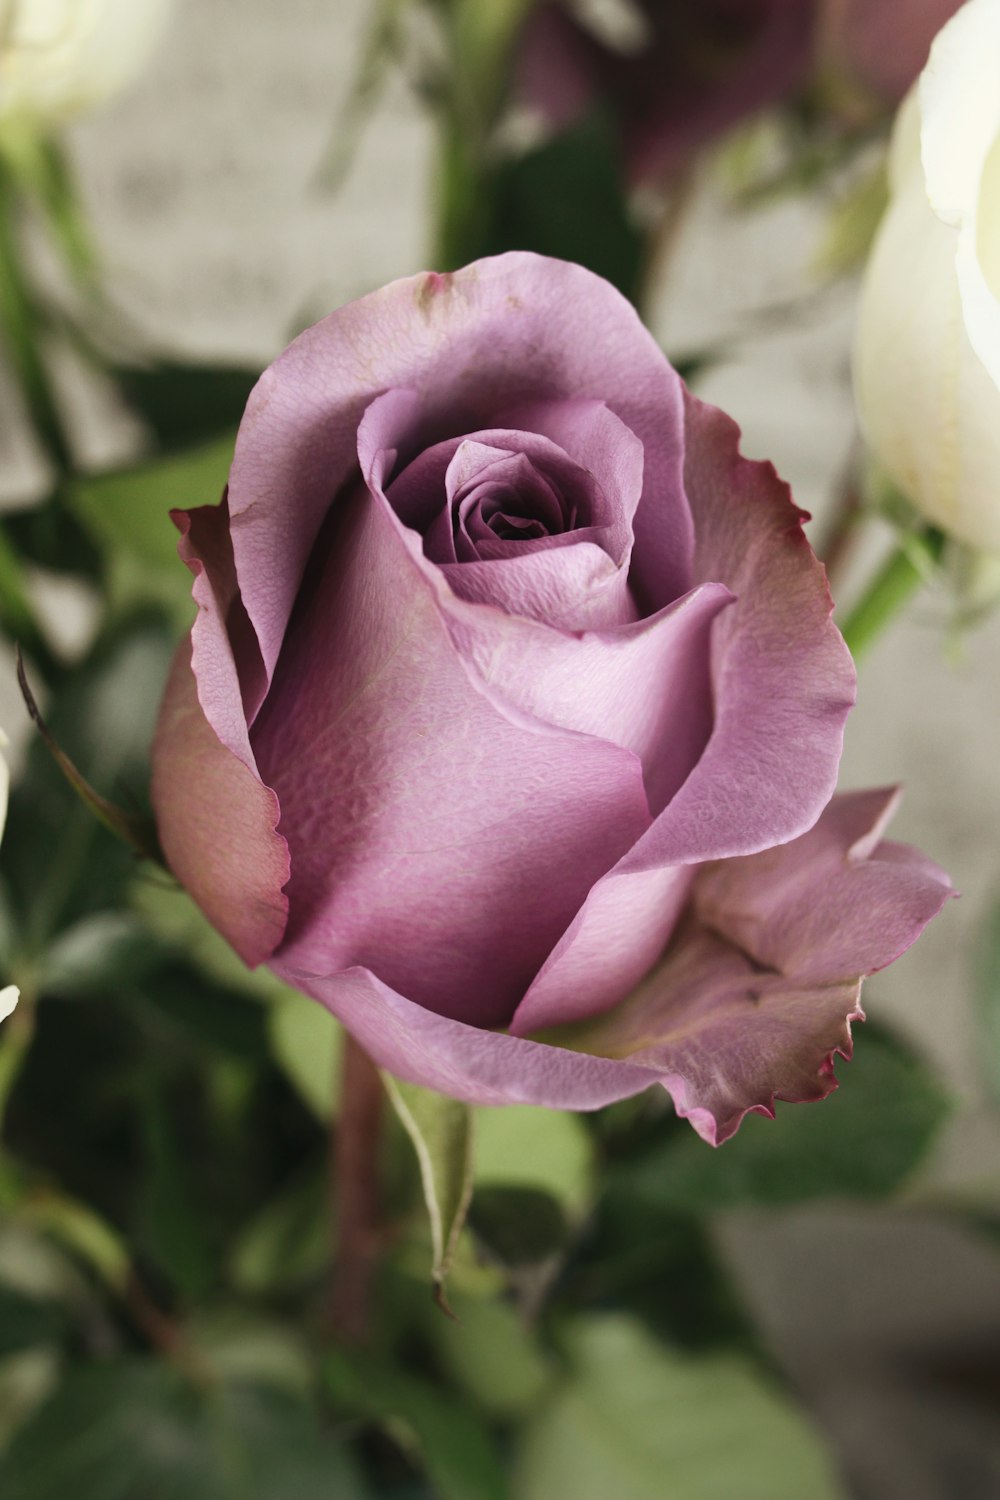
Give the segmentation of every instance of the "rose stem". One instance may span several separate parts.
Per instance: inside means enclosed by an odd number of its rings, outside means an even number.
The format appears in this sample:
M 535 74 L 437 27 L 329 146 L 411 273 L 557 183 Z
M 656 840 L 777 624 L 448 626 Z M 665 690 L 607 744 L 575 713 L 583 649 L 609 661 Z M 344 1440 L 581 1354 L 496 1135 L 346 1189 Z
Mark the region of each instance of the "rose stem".
M 925 582 L 942 553 L 945 542 L 943 534 L 929 526 L 908 546 L 902 545 L 893 552 L 864 594 L 849 613 L 840 628 L 852 655 L 857 659 L 883 630 L 893 616 L 905 605 L 921 584 Z M 915 545 L 915 541 L 923 549 L 922 557 Z
M 326 1318 L 329 1333 L 338 1342 L 357 1345 L 365 1342 L 369 1331 L 370 1297 L 380 1242 L 378 1164 L 384 1091 L 378 1071 L 365 1050 L 345 1031 L 343 1050 L 340 1107 L 333 1133 L 331 1157 L 334 1250 Z

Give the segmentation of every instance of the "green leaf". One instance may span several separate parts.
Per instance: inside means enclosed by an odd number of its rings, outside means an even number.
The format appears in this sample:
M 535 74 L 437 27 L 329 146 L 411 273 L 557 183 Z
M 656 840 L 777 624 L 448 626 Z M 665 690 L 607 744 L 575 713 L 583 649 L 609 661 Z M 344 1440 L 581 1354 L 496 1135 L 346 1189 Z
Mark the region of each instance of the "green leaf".
M 11 804 L 0 856 L 16 917 L 19 951 L 38 965 L 56 933 L 86 916 L 119 908 L 137 867 L 132 853 L 105 835 L 90 813 L 76 802 L 46 747 L 37 739 L 30 746 L 27 766 Z M 112 636 L 102 640 L 46 705 L 46 720 L 56 740 L 90 783 L 130 808 L 143 809 L 150 740 L 173 646 L 172 638 L 162 619 L 145 615 L 121 621 Z
M 189 625 L 195 612 L 191 599 L 192 577 L 177 555 L 178 534 L 169 516 L 172 509 L 215 504 L 223 493 L 232 457 L 234 434 L 229 430 L 209 443 L 126 471 L 75 479 L 66 495 L 69 507 L 104 554 L 108 570 L 108 587 L 112 601 L 120 610 L 154 601 L 169 611 L 178 629 Z
M 419 1379 L 355 1353 L 335 1351 L 328 1356 L 323 1368 L 330 1394 L 338 1404 L 379 1424 L 425 1469 L 441 1500 L 508 1500 L 506 1483 L 500 1459 L 488 1431 L 474 1412 L 452 1394 L 438 1390 L 425 1379 Z
M 139 855 L 153 861 L 162 862 L 155 827 L 151 820 L 132 813 L 114 804 L 92 786 L 54 736 L 43 719 L 27 679 L 24 663 L 18 646 L 15 653 L 18 683 L 29 715 L 65 779 L 93 815 L 112 833 Z
M 18 1209 L 18 1220 L 23 1226 L 41 1231 L 77 1256 L 111 1288 L 120 1292 L 124 1286 L 128 1275 L 129 1259 L 126 1246 L 116 1231 L 98 1214 L 87 1205 L 53 1190 L 34 1192 Z
M 142 1118 L 147 1166 L 143 1179 L 141 1198 L 141 1218 L 143 1243 L 161 1269 L 169 1276 L 183 1294 L 191 1298 L 203 1296 L 211 1287 L 214 1277 L 214 1263 L 203 1216 L 195 1200 L 190 1179 L 190 1164 L 182 1151 L 175 1124 L 162 1089 L 154 1077 L 145 1080 L 142 1095 Z
M 106 911 L 85 917 L 62 932 L 43 954 L 37 980 L 38 992 L 64 999 L 101 998 L 121 983 L 137 984 L 163 959 L 163 950 L 135 916 L 123 911 Z
M 475 1176 L 477 1188 L 499 1185 L 536 1189 L 554 1196 L 571 1220 L 581 1217 L 589 1208 L 594 1190 L 594 1149 L 588 1129 L 578 1115 L 531 1106 L 476 1109 L 476 1153 Z
M 77 1500 L 280 1500 L 361 1500 L 365 1493 L 357 1472 L 343 1448 L 325 1434 L 311 1406 L 292 1393 L 262 1386 L 226 1385 L 203 1391 L 188 1385 L 174 1370 L 150 1361 L 134 1360 L 73 1371 L 16 1435 L 0 1462 L 0 1492 L 22 1500 L 50 1500 L 70 1494 Z
M 14 1433 L 52 1392 L 58 1382 L 60 1370 L 60 1356 L 53 1347 L 36 1346 L 0 1359 L 0 1451 L 4 1448 Z
M 216 1377 L 230 1383 L 241 1382 L 289 1390 L 304 1396 L 312 1389 L 313 1373 L 309 1350 L 303 1337 L 291 1323 L 236 1307 L 215 1305 L 190 1317 L 185 1321 L 185 1332 L 191 1346 Z
M 268 1056 L 267 1011 L 264 1005 L 206 975 L 196 967 L 176 958 L 163 964 L 138 984 L 130 985 L 125 1001 L 155 1015 L 158 1032 L 167 1028 L 204 1059 L 207 1053 L 248 1061 L 262 1061 Z
M 113 373 L 129 404 L 137 411 L 152 430 L 160 447 L 168 452 L 195 447 L 221 437 L 231 456 L 233 434 L 241 419 L 250 393 L 259 375 L 259 369 L 239 366 L 216 366 L 165 361 L 149 366 L 117 366 Z M 200 503 L 211 503 L 219 494 L 206 495 Z
M 396 1112 L 416 1151 L 432 1238 L 432 1277 L 438 1298 L 447 1309 L 444 1287 L 465 1219 L 472 1191 L 474 1154 L 473 1115 L 468 1106 L 383 1073 L 382 1077 Z
M 634 302 L 638 294 L 643 260 L 643 237 L 628 215 L 618 143 L 610 120 L 598 112 L 537 149 L 501 164 L 491 185 L 492 225 L 485 248 L 490 254 L 510 249 L 528 250 L 578 262 L 610 281 Z
M 569 1495 L 575 1500 L 802 1500 L 845 1500 L 822 1442 L 799 1410 L 748 1363 L 736 1357 L 691 1358 L 672 1352 L 655 1341 L 639 1324 L 623 1317 L 605 1316 L 579 1321 L 567 1337 L 570 1370 L 522 1431 L 513 1486 L 519 1500 L 550 1500 Z
M 0 1282 L 0 1359 L 35 1345 L 56 1342 L 65 1330 L 66 1322 L 65 1312 L 57 1302 L 27 1296 Z
M 100 569 L 101 553 L 87 530 L 63 503 L 63 494 L 59 489 L 42 504 L 3 517 L 3 531 L 22 558 L 45 570 L 81 576 L 89 580 L 96 580 Z
M 471 1205 L 469 1223 L 478 1240 L 506 1267 L 538 1266 L 565 1249 L 569 1239 L 569 1226 L 559 1202 L 546 1191 L 516 1186 L 498 1185 L 476 1189 Z
M 236 1289 L 251 1296 L 268 1295 L 298 1287 L 306 1282 L 317 1279 L 327 1265 L 329 1254 L 329 1233 L 326 1170 L 309 1167 L 265 1204 L 240 1233 L 232 1252 L 231 1275 Z
M 614 1173 L 614 1189 L 679 1211 L 698 1215 L 742 1206 L 790 1204 L 819 1197 L 884 1198 L 897 1189 L 922 1160 L 948 1114 L 951 1105 L 937 1077 L 914 1054 L 869 1024 L 859 1029 L 853 1063 L 843 1068 L 843 1086 L 826 1101 L 808 1105 L 778 1105 L 778 1119 L 771 1121 L 755 1115 L 746 1117 L 737 1136 L 715 1151 L 708 1148 L 691 1131 L 684 1132 Z
M 454 1299 L 455 1319 L 434 1318 L 428 1330 L 444 1367 L 458 1385 L 490 1416 L 506 1419 L 520 1418 L 534 1407 L 552 1379 L 551 1363 L 543 1357 L 537 1342 L 512 1304 L 494 1297 L 475 1297 L 459 1293 Z

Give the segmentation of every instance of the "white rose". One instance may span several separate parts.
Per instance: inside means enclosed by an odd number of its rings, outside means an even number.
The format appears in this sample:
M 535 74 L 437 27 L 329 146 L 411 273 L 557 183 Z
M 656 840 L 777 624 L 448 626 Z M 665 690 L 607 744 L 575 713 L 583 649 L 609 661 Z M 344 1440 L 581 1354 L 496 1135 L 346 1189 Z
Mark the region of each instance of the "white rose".
M 5 760 L 0 753 L 0 837 L 2 835 L 6 819 L 9 785 L 9 771 Z M 12 985 L 0 990 L 0 1021 L 6 1019 L 13 1011 L 19 998 L 19 989 Z M 6 735 L 0 730 L 0 748 L 8 743 Z
M 855 386 L 861 420 L 872 449 L 896 484 L 933 523 L 975 547 L 1000 553 L 1000 0 L 970 0 L 937 35 L 924 72 L 899 112 L 890 158 L 890 203 L 876 239 L 863 290 L 855 360 Z
M 50 128 L 101 104 L 127 85 L 145 64 L 159 36 L 171 0 L 0 0 L 0 121 L 21 117 Z

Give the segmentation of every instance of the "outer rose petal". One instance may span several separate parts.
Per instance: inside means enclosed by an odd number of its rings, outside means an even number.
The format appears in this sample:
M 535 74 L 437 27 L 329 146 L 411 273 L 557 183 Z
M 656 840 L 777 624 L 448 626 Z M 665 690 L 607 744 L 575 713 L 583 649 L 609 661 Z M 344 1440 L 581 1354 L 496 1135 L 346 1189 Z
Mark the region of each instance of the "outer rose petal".
M 203 710 L 222 743 L 252 771 L 257 771 L 250 747 L 247 727 L 267 688 L 257 641 L 241 601 L 234 566 L 226 497 L 219 505 L 171 513 L 181 533 L 178 553 L 194 575 L 192 595 L 199 612 L 192 629 L 192 662 Z
M 239 598 L 229 537 L 226 502 L 175 515 L 182 532 L 179 552 L 195 576 L 193 593 L 199 612 L 190 639 L 176 656 L 163 701 L 153 747 L 153 804 L 167 862 L 212 922 L 250 966 L 265 961 L 282 937 L 289 903 L 282 889 L 289 877 L 288 847 L 276 828 L 279 813 L 276 795 L 261 782 L 248 736 L 245 702 L 250 707 L 264 688 L 259 649 Z
M 175 656 L 160 713 L 152 750 L 152 799 L 167 864 L 212 923 L 250 967 L 268 959 L 284 934 L 289 905 L 282 889 L 289 877 L 288 847 L 277 830 L 278 800 L 252 769 L 222 744 L 200 707 L 190 661 L 190 644 L 184 641 Z
M 795 837 L 814 822 L 834 792 L 845 720 L 854 700 L 855 678 L 850 656 L 830 617 L 832 606 L 824 575 L 801 529 L 802 516 L 770 465 L 743 460 L 738 451 L 739 429 L 726 415 L 686 394 L 686 485 L 696 524 L 695 575 L 699 581 L 717 580 L 737 595 L 737 603 L 720 614 L 712 630 L 714 725 L 709 742 L 686 781 L 638 844 L 592 889 L 582 910 L 541 971 L 514 1018 L 513 1028 L 520 1036 L 601 1012 L 629 994 L 663 950 L 685 895 L 691 866 L 755 852 Z
M 834 1088 L 833 1055 L 851 1055 L 850 1022 L 864 1017 L 857 1003 L 863 977 L 907 948 L 953 892 L 945 874 L 912 848 L 876 842 L 894 799 L 883 791 L 835 798 L 813 831 L 786 845 L 746 859 L 709 867 L 696 877 L 692 903 L 663 960 L 625 1004 L 613 1012 L 549 1038 L 658 1069 L 679 1110 L 711 1144 L 728 1139 L 748 1110 L 771 1114 L 775 1097 L 800 1102 L 822 1098 Z M 825 947 L 816 939 L 825 929 L 829 936 Z
M 362 491 L 341 506 L 317 545 L 313 569 L 303 586 L 271 692 L 254 726 L 253 741 L 265 778 L 281 798 L 282 828 L 291 848 L 290 921 L 282 962 L 319 974 L 361 965 L 434 1011 L 483 1026 L 506 1024 L 532 975 L 592 885 L 649 824 L 639 761 L 629 751 L 594 737 L 571 733 L 518 713 L 472 674 L 450 640 L 416 537 L 405 529 L 383 499 Z
M 318 1000 L 340 1019 L 379 1065 L 401 1078 L 468 1102 L 487 1105 L 534 1103 L 553 1108 L 591 1110 L 635 1094 L 660 1080 L 658 1071 L 632 1062 L 586 1055 L 476 1027 L 440 1016 L 404 998 L 363 968 L 323 976 L 303 971 L 288 959 L 280 959 L 270 966 L 286 982 Z
M 900 790 L 890 789 L 837 795 L 814 828 L 790 845 L 708 867 L 698 875 L 696 902 L 702 921 L 765 966 L 816 981 L 846 973 L 872 973 L 888 965 L 908 949 L 951 891 L 949 877 L 938 867 L 909 847 L 880 841 L 881 834 L 900 803 Z
M 261 378 L 252 394 L 239 432 L 230 483 L 233 543 L 241 594 L 258 636 L 266 669 L 273 672 L 309 554 L 327 510 L 357 466 L 356 443 L 359 420 L 376 395 L 390 388 L 413 388 L 423 401 L 428 423 L 424 443 L 488 427 L 501 412 L 525 402 L 588 398 L 603 401 L 642 442 L 646 461 L 643 499 L 636 520 L 636 549 L 665 594 L 656 607 L 689 589 L 692 523 L 683 498 L 681 382 L 632 308 L 607 282 L 578 266 L 516 251 L 446 275 L 429 274 L 402 280 L 337 311 L 301 335 Z

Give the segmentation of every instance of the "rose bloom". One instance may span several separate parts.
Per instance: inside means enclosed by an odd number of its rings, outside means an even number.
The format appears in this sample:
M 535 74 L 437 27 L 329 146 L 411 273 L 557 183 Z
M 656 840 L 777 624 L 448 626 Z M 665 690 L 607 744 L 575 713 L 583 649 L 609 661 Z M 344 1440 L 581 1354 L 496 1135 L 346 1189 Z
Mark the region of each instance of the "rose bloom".
M 820 0 L 820 49 L 824 62 L 865 91 L 875 103 L 897 105 L 925 65 L 933 37 L 962 4 L 962 0 Z
M 1000 552 L 1000 0 L 970 0 L 939 34 L 918 85 L 902 107 L 896 126 L 890 164 L 890 203 L 875 241 L 863 291 L 855 356 L 855 390 L 863 427 L 872 449 L 896 484 L 931 521 L 974 547 Z
M 632 183 L 663 182 L 684 168 L 694 153 L 745 118 L 793 93 L 807 78 L 811 67 L 817 0 L 628 0 L 614 7 L 619 21 L 600 32 L 582 23 L 569 6 L 547 0 L 530 17 L 523 34 L 517 65 L 517 93 L 556 130 L 570 125 L 600 103 L 610 110 L 620 129 L 625 160 Z
M 126 86 L 144 67 L 163 30 L 170 0 L 0 0 L 0 122 L 11 118 L 26 119 L 47 128 L 58 126 L 76 115 L 97 108 Z
M 924 65 L 934 34 L 956 10 L 961 0 L 616 0 L 601 25 L 596 7 L 559 0 L 542 0 L 525 24 L 516 67 L 516 93 L 554 129 L 566 128 L 599 104 L 611 111 L 621 133 L 623 152 L 632 184 L 667 182 L 686 167 L 696 152 L 753 114 L 789 99 L 809 85 L 817 67 L 848 84 L 879 111 L 897 104 Z
M 774 1097 L 816 1100 L 833 1088 L 832 1055 L 848 1054 L 861 977 L 901 954 L 948 895 L 947 877 L 915 851 L 880 838 L 896 797 L 890 790 L 831 799 L 855 677 L 797 509 L 771 466 L 742 459 L 735 424 L 690 395 L 628 303 L 607 283 L 577 266 L 517 252 L 446 275 L 418 275 L 360 299 L 301 335 L 260 379 L 240 428 L 226 501 L 178 515 L 199 616 L 172 669 L 154 742 L 153 795 L 164 851 L 175 874 L 248 965 L 262 963 L 331 1010 L 384 1068 L 465 1100 L 592 1109 L 660 1082 L 707 1140 L 724 1140 L 749 1108 L 770 1113 Z

